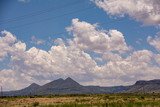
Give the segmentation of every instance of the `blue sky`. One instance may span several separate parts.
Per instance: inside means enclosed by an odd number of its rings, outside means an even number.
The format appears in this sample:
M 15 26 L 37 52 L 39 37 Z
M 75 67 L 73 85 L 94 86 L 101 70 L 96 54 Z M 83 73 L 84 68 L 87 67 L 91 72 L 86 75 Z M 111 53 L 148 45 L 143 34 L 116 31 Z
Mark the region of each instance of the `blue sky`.
M 120 31 L 125 35 L 126 41 L 129 45 L 131 45 L 136 49 L 150 48 L 147 44 L 145 39 L 149 36 L 153 36 L 157 33 L 159 29 L 158 29 L 154 26 L 144 26 L 140 23 L 135 21 L 131 18 L 127 17 L 123 18 L 117 18 L 108 16 L 105 12 L 98 8 L 94 3 L 89 0 L 64 0 L 63 2 L 58 0 L 30 0 L 25 2 L 16 0 L 2 0 L 0 5 L 4 4 L 2 7 L 0 15 L 1 19 L 0 20 L 1 24 L 0 25 L 0 30 L 4 30 L 4 29 L 11 32 L 16 35 L 18 39 L 22 40 L 27 43 L 28 46 L 31 47 L 35 44 L 30 44 L 31 37 L 34 36 L 40 39 L 46 40 L 47 41 L 49 37 L 53 38 L 71 38 L 72 36 L 67 33 L 65 29 L 66 27 L 70 25 L 73 18 L 77 18 L 84 21 L 94 24 L 95 23 L 99 23 L 100 27 L 103 29 L 116 29 Z M 44 46 L 40 45 L 42 46 L 35 46 L 45 50 L 49 49 L 49 46 Z M 140 39 L 142 39 L 141 44 L 141 45 L 134 43 Z M 12 20 L 15 19 L 15 21 L 9 21 L 7 20 Z
M 140 80 L 159 79 L 160 75 L 160 32 L 159 34 L 160 18 L 159 12 L 160 8 L 160 0 L 149 1 L 139 0 L 135 1 L 131 0 L 85 0 L 61 0 L 0 0 L 0 32 L 1 30 L 0 41 L 0 85 L 9 84 L 3 88 L 6 90 L 11 90 L 20 89 L 27 86 L 33 82 L 42 85 L 55 79 L 71 77 L 72 78 L 84 85 L 96 85 L 105 86 L 126 85 L 133 84 L 135 81 Z

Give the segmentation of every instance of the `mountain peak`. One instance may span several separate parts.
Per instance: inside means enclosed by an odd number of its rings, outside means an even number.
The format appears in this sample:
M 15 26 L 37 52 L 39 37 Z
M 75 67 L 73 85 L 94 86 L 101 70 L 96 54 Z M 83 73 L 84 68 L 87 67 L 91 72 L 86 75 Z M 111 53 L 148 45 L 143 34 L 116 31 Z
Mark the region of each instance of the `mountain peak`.
M 33 83 L 29 86 L 28 87 L 32 88 L 41 86 L 35 83 Z
M 71 78 L 69 77 L 64 80 L 64 81 L 69 83 L 73 83 L 80 84 Z
M 33 83 L 29 86 L 40 86 L 38 84 L 34 83 Z
M 65 81 L 61 78 L 54 80 L 42 86 L 47 87 L 54 87 L 52 86 L 57 87 Z
M 40 85 L 36 84 L 37 83 L 32 83 L 32 84 L 25 88 L 21 90 L 20 89 L 20 93 L 27 93 L 25 94 L 33 93 L 37 90 L 36 89 L 40 88 Z
M 70 86 L 79 86 L 80 84 L 71 78 L 69 77 L 65 79 L 63 85 Z
M 67 81 L 65 80 L 70 80 L 75 81 L 71 78 L 69 77 L 64 80 Z

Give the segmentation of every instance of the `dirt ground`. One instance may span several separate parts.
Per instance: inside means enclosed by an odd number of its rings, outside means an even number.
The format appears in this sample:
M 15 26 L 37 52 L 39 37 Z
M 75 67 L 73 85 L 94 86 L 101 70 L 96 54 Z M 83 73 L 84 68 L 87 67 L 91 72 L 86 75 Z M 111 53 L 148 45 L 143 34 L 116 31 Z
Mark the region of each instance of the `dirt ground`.
M 80 97 L 56 97 L 54 98 L 8 98 L 0 99 L 0 107 L 25 107 L 25 106 L 27 107 L 32 105 L 33 103 L 38 102 L 43 105 L 44 104 L 51 104 L 66 103 L 72 103 L 78 100 L 81 101 L 79 100 L 84 101 L 89 101 L 94 98 L 90 97 L 85 97 L 85 99 Z

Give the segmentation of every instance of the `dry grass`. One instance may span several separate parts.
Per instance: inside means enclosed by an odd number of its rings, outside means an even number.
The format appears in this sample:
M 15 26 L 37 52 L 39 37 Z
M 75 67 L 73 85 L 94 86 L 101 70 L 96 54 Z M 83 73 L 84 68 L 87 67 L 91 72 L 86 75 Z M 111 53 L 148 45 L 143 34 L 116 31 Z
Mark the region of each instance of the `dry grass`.
M 145 105 L 149 104 L 158 105 L 157 107 L 160 107 L 160 96 L 158 95 L 142 95 L 118 94 L 112 94 L 108 95 L 104 94 L 106 95 L 90 95 L 82 96 L 78 95 L 72 96 L 59 96 L 45 97 L 47 96 L 41 97 L 31 98 L 27 97 L 9 98 L 1 98 L 0 101 L 0 107 L 28 107 L 39 106 L 44 107 L 48 105 L 56 105 L 71 104 L 80 104 L 78 105 L 91 104 L 89 105 L 103 104 L 103 105 L 107 103 L 108 104 L 139 104 L 137 105 L 145 104 Z M 50 106 L 52 107 L 54 106 Z

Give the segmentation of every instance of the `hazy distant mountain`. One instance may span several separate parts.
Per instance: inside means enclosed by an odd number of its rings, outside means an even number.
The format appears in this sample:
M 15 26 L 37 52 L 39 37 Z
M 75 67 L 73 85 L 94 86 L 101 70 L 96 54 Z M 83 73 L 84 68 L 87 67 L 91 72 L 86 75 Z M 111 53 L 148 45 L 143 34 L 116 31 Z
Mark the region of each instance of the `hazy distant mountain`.
M 36 94 L 36 90 L 40 88 L 40 86 L 38 84 L 34 83 L 31 84 L 31 85 L 23 89 L 14 91 L 4 92 L 4 95 L 7 96 L 16 96 L 29 95 L 35 95 Z
M 40 86 L 34 83 L 27 87 L 21 90 L 6 92 L 4 92 L 4 95 L 9 96 L 15 96 L 32 95 L 42 95 L 59 94 L 96 94 L 113 93 L 148 93 L 156 92 L 160 93 L 160 80 L 142 81 L 137 81 L 134 85 L 128 86 L 119 86 L 109 87 L 91 86 L 85 86 L 81 85 L 69 77 L 68 78 L 64 80 L 60 78 L 60 79 L 55 80 L 42 86 Z
M 151 80 L 149 81 L 137 81 L 134 85 L 130 86 L 130 89 L 125 92 L 134 93 L 160 93 L 160 80 Z

